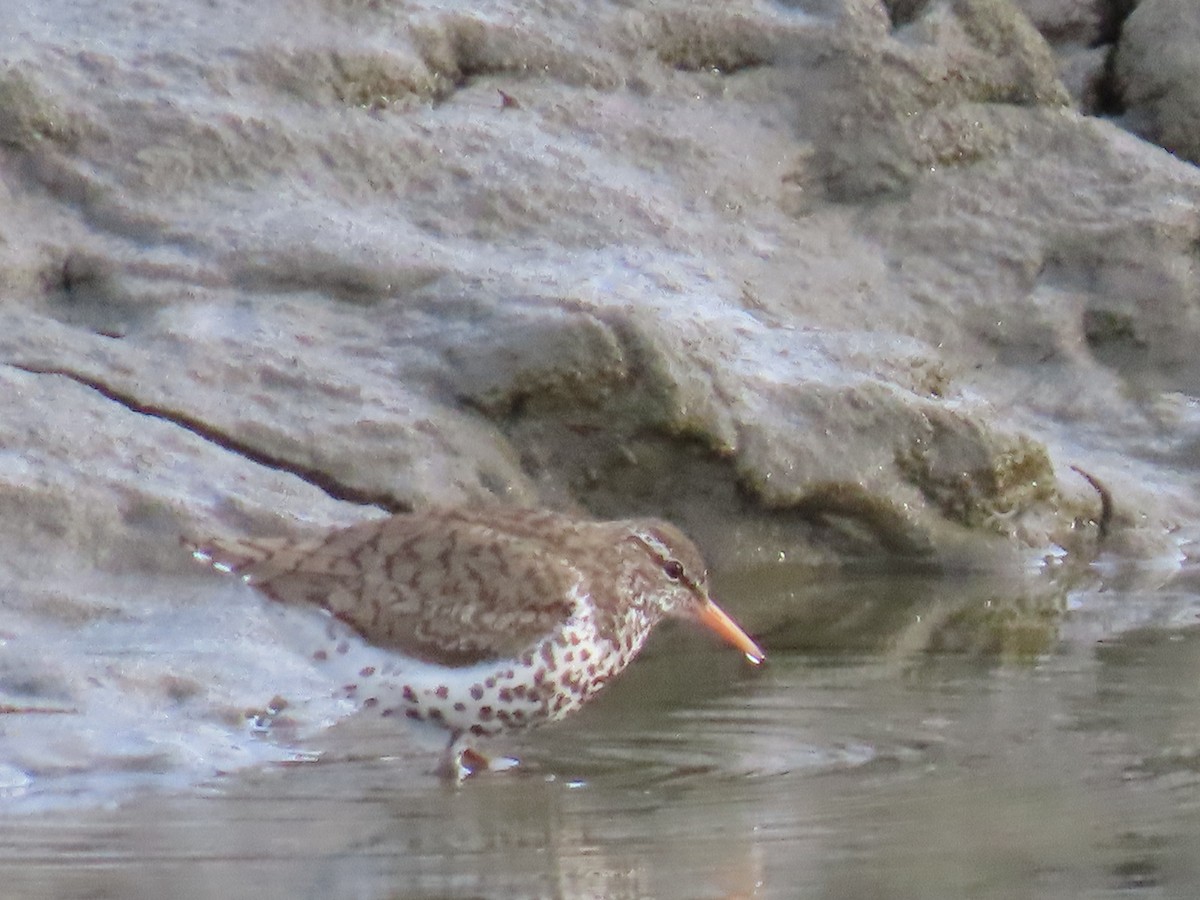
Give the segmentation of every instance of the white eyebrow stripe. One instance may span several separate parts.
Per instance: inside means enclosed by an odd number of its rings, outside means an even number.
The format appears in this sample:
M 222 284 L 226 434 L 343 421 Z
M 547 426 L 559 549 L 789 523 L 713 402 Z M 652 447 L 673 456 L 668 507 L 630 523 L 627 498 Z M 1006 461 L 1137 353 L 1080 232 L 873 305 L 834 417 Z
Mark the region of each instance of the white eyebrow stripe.
M 698 595 L 703 597 L 707 596 L 707 592 L 700 587 L 701 582 L 694 578 L 681 561 L 673 555 L 667 545 L 652 535 L 642 532 L 632 532 L 631 537 L 646 547 L 649 552 L 656 557 L 660 564 L 664 566 L 669 562 L 676 562 L 680 567 L 681 573 L 678 582 Z M 701 572 L 701 581 L 707 573 Z

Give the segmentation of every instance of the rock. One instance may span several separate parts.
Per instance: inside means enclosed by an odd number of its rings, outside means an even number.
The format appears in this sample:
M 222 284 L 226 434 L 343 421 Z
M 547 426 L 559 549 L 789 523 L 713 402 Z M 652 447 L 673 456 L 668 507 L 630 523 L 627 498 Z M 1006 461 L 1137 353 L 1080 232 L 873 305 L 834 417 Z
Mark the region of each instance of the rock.
M 1007 0 L 959 0 L 952 4 L 931 5 L 898 32 L 898 40 L 883 40 L 866 28 L 837 35 L 842 49 L 831 59 L 808 60 L 804 68 L 814 70 L 824 90 L 802 92 L 804 115 L 823 121 L 815 140 L 826 187 L 833 199 L 855 201 L 902 191 L 926 167 L 967 162 L 987 152 L 987 146 L 998 138 L 976 124 L 964 129 L 956 114 L 967 103 L 1063 106 L 1069 99 L 1051 50 L 1021 12 Z
M 1058 52 L 1060 76 L 1075 105 L 1083 112 L 1091 114 L 1101 114 L 1110 100 L 1108 96 L 1110 80 L 1109 61 L 1113 50 L 1108 45 L 1094 48 L 1064 48 Z
M 1118 89 L 1125 112 L 1125 121 L 1130 129 L 1184 159 L 1200 165 L 1200 53 L 1200 7 L 1186 0 L 1143 0 L 1127 19 L 1121 33 L 1115 68 Z
M 69 90 L 71 70 L 9 66 L 1 93 L 13 157 L 34 180 L 12 181 L 7 273 L 18 300 L 0 347 L 9 361 L 48 378 L 69 378 L 109 402 L 199 435 L 251 467 L 287 471 L 336 499 L 390 509 L 492 498 L 549 503 L 607 514 L 672 512 L 725 547 L 771 557 L 779 544 L 811 544 L 820 559 L 836 549 L 820 533 L 829 521 L 858 522 L 848 553 L 904 552 L 948 562 L 966 546 L 950 533 L 977 534 L 981 549 L 1001 534 L 1038 547 L 1083 514 L 1047 486 L 1054 468 L 1033 427 L 997 419 L 960 392 L 978 378 L 968 373 L 993 346 L 1056 348 L 1060 338 L 1036 331 L 985 327 L 1021 307 L 1030 277 L 1065 241 L 1047 193 L 1080 209 L 1075 199 L 1102 170 L 1114 185 L 1130 180 L 1102 167 L 1105 143 L 1116 140 L 1057 110 L 1067 100 L 1052 53 L 1018 8 L 1005 0 L 974 0 L 909 9 L 909 21 L 893 31 L 871 4 L 845 4 L 842 19 L 764 13 L 754 6 L 702 12 L 686 4 L 624 14 L 578 13 L 598 40 L 582 57 L 565 50 L 570 29 L 532 18 L 520 29 L 433 9 L 396 23 L 388 48 L 353 44 L 355 29 L 388 13 L 347 13 L 304 25 L 304 45 L 268 39 L 249 41 L 218 15 L 200 32 L 212 48 L 240 48 L 234 72 L 212 65 L 200 81 L 143 77 L 128 57 L 80 57 L 79 71 L 101 72 L 100 88 L 86 95 Z M 1050 176 L 1071 188 L 1036 186 L 1037 146 L 1072 140 L 1095 158 L 1098 169 L 1071 169 L 1069 160 Z M 712 509 L 733 510 L 749 536 L 757 508 L 770 510 L 770 539 L 722 543 Z M 1009 483 L 1011 459 L 1037 459 L 1036 489 Z M 236 84 L 250 85 L 238 113 L 210 111 Z M 477 106 L 490 78 L 522 102 Z M 1104 322 L 1087 313 L 1083 340 L 1107 341 Z M 30 222 L 55 223 L 54 238 L 29 242 Z M 862 203 L 882 203 L 868 223 L 846 213 Z M 654 109 L 670 109 L 679 123 L 663 128 Z M 150 29 L 148 39 L 170 45 L 170 32 Z M 704 103 L 680 105 L 702 85 Z
M 1025 12 L 1036 29 L 1053 45 L 1073 45 L 1079 47 L 1093 47 L 1102 42 L 1110 28 L 1113 15 L 1114 0 L 1015 0 L 1015 4 Z

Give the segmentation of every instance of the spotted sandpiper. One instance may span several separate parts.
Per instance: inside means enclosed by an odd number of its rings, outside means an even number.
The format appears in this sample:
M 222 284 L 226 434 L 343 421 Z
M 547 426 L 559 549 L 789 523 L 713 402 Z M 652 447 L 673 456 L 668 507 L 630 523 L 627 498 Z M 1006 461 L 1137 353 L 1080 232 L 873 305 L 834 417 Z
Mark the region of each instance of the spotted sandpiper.
M 460 777 L 488 764 L 487 757 L 474 748 L 474 739 L 561 718 L 582 706 L 633 660 L 655 625 L 666 616 L 696 621 L 712 630 L 757 665 L 765 654 L 709 597 L 704 561 L 694 544 L 673 524 L 651 519 L 596 522 L 541 510 L 441 508 L 394 516 L 335 529 L 316 539 L 215 539 L 192 546 L 194 556 L 246 581 L 280 604 L 315 604 L 370 643 L 387 651 L 387 664 L 363 667 L 347 690 L 378 714 L 432 722 L 450 732 L 442 771 Z M 344 638 L 314 652 L 318 663 L 346 651 Z

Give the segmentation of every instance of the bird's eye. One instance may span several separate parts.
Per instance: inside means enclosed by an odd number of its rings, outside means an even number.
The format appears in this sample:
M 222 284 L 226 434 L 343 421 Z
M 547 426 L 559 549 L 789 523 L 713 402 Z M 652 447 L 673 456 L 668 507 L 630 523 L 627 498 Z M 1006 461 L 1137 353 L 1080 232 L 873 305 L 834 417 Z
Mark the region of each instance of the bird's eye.
M 663 563 L 663 569 L 668 578 L 674 581 L 680 581 L 683 577 L 684 572 L 682 564 L 678 561 L 670 558 Z

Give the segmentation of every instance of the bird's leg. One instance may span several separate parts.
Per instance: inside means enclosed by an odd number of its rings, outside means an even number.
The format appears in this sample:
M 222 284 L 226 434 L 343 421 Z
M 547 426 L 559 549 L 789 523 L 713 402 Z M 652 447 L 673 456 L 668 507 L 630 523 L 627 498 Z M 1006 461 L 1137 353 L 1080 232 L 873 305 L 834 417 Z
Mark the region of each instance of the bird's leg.
M 469 735 L 461 730 L 453 732 L 445 750 L 437 773 L 445 779 L 461 783 L 468 777 L 478 772 L 486 770 L 503 771 L 518 766 L 518 760 L 507 757 L 490 757 L 473 746 Z
M 452 732 L 439 766 L 438 773 L 441 778 L 460 783 L 475 772 L 489 768 L 490 760 L 470 745 L 469 737 L 462 729 Z

